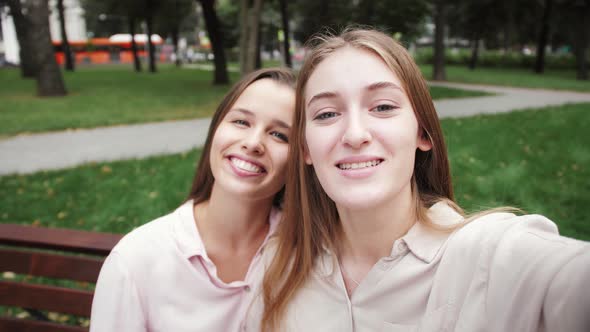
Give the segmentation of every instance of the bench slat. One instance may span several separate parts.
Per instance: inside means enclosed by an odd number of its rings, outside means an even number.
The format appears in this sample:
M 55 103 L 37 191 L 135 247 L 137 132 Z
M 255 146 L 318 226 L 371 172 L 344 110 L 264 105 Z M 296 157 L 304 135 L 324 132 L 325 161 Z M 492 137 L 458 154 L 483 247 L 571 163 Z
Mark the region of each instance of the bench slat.
M 0 272 L 9 271 L 17 273 L 38 276 L 96 283 L 97 278 L 104 260 L 95 258 L 86 257 L 68 256 L 56 254 L 14 250 L 0 248 Z
M 39 228 L 14 224 L 0 224 L 0 244 L 4 244 L 20 246 L 60 250 L 101 255 L 106 256 L 115 245 L 123 236 L 119 234 L 101 233 L 64 229 Z
M 93 294 L 92 292 L 66 288 L 51 286 L 23 283 L 8 281 L 0 281 L 0 305 L 15 306 L 25 308 L 30 308 L 89 317 L 90 315 Z
M 50 322 L 45 322 L 29 320 L 16 319 L 4 317 L 0 317 L 0 332 L 12 332 L 16 331 L 23 332 L 87 332 L 88 328 L 81 327 L 75 326 L 63 325 Z

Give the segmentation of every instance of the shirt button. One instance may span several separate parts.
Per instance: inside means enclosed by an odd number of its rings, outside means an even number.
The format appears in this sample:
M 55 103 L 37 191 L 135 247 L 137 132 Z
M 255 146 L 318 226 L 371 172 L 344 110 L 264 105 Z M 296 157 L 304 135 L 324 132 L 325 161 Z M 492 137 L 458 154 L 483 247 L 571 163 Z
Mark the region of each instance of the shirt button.
M 245 287 L 244 285 L 244 290 L 247 292 L 251 291 L 250 290 L 250 286 L 246 285 Z

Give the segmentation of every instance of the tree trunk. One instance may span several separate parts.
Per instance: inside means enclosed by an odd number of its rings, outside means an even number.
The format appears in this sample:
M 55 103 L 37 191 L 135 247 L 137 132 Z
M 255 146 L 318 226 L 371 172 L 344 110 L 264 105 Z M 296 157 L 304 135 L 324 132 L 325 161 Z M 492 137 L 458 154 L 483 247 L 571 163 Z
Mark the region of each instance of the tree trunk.
M 575 13 L 577 17 L 576 22 L 574 49 L 576 60 L 576 80 L 589 80 L 588 59 L 588 46 L 590 39 L 587 23 L 590 19 L 590 1 L 583 3 L 579 3 L 578 7 Z
M 536 59 L 534 71 L 539 74 L 544 72 L 545 58 L 545 51 L 547 44 L 549 34 L 549 30 L 550 18 L 553 4 L 553 0 L 546 0 L 542 18 L 541 23 L 541 27 L 538 38 Z
M 172 39 L 174 47 L 175 61 L 175 63 L 176 67 L 180 67 L 182 63 L 180 57 L 178 49 L 179 37 L 179 26 L 177 25 L 173 28 L 172 35 Z
M 506 23 L 503 28 L 503 48 L 505 52 L 509 52 L 511 50 L 512 44 L 512 38 L 515 27 L 513 7 L 511 6 L 510 6 L 504 10 L 506 10 Z
M 131 37 L 131 49 L 133 57 L 134 66 L 134 70 L 137 72 L 141 72 L 142 71 L 140 58 L 139 57 L 137 48 L 137 44 L 135 40 L 135 26 L 136 28 L 135 21 L 135 17 L 131 15 L 128 15 L 128 19 L 129 29 Z
M 8 5 L 10 9 L 11 16 L 12 16 L 19 45 L 19 51 L 21 74 L 22 78 L 36 78 L 37 64 L 34 62 L 32 48 L 30 38 L 30 27 L 31 23 L 28 16 L 23 15 L 22 6 L 20 0 L 8 0 Z
M 445 58 L 444 34 L 446 23 L 446 7 L 445 0 L 436 0 L 435 3 L 434 13 L 435 29 L 434 51 L 433 74 L 433 79 L 441 81 L 442 80 L 446 80 Z
M 202 7 L 205 24 L 210 41 L 214 56 L 214 62 L 215 70 L 213 84 L 218 85 L 229 83 L 229 79 L 225 54 L 223 47 L 222 36 L 220 30 L 220 25 L 214 6 L 214 0 L 199 0 Z
M 262 7 L 262 0 L 243 0 L 241 3 L 241 21 L 240 54 L 240 63 L 241 73 L 244 74 L 248 73 L 256 69 L 257 53 L 261 52 L 258 46 L 259 40 L 260 15 Z
M 471 58 L 469 64 L 469 68 L 470 70 L 474 70 L 476 67 L 477 62 L 478 58 L 479 50 L 479 45 L 480 41 L 479 37 L 477 37 L 473 39 L 473 42 L 474 44 L 472 48 L 472 53 Z
M 74 71 L 75 63 L 75 58 L 73 58 L 73 54 L 71 49 L 67 35 L 66 29 L 65 16 L 65 11 L 64 7 L 63 0 L 57 0 L 57 6 L 59 18 L 60 29 L 62 42 L 61 44 L 64 55 L 65 63 L 65 69 L 69 71 Z
M 153 73 L 157 72 L 155 58 L 155 50 L 154 45 L 151 38 L 153 31 L 153 6 L 151 1 L 148 1 L 146 20 L 147 32 L 148 51 L 149 65 L 149 72 Z
M 282 24 L 283 30 L 283 50 L 284 62 L 287 67 L 292 68 L 292 60 L 290 52 L 290 43 L 289 38 L 290 32 L 289 30 L 288 9 L 286 0 L 279 0 L 281 15 Z
M 240 72 L 243 74 L 245 71 L 245 65 L 247 61 L 247 55 L 246 48 L 247 50 L 248 32 L 248 12 L 249 4 L 250 0 L 240 0 L 240 26 L 239 49 L 239 58 Z
M 27 11 L 27 15 L 29 15 L 31 23 L 30 29 L 31 43 L 34 61 L 38 63 L 37 82 L 37 91 L 39 96 L 62 96 L 66 95 L 66 90 L 61 72 L 55 58 L 53 46 L 51 40 L 49 26 L 49 12 L 47 0 L 28 0 L 26 3 Z
M 255 58 L 255 62 L 254 69 L 258 69 L 262 68 L 262 61 L 261 57 L 262 45 L 261 31 L 259 28 L 256 40 L 256 49 L 254 54 L 253 54 Z

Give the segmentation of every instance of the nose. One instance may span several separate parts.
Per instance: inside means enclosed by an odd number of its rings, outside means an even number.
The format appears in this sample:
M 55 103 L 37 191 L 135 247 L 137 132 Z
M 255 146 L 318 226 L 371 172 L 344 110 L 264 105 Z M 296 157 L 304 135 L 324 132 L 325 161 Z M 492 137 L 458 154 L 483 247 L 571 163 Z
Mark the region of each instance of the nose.
M 242 150 L 246 151 L 246 153 L 255 154 L 259 155 L 264 154 L 265 150 L 263 142 L 263 133 L 259 131 L 253 132 L 242 141 Z
M 367 144 L 372 140 L 372 137 L 369 129 L 367 125 L 363 120 L 361 114 L 355 114 L 354 115 L 352 111 L 347 122 L 345 130 L 342 136 L 342 143 L 355 149 L 358 149 Z

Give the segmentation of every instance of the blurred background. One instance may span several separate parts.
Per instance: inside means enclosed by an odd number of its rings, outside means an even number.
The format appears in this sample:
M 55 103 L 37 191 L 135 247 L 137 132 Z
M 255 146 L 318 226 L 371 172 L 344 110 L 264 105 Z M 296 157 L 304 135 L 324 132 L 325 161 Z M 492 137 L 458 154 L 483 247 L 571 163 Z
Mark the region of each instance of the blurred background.
M 590 237 L 590 89 L 588 66 L 590 62 L 590 0 L 294 0 L 0 0 L 0 223 L 74 229 L 123 234 L 178 207 L 187 196 L 211 115 L 228 88 L 242 75 L 260 67 L 285 66 L 298 70 L 306 55 L 305 43 L 315 32 L 338 31 L 349 25 L 366 25 L 380 29 L 409 48 L 427 81 L 442 124 L 449 152 L 456 200 L 469 212 L 500 206 L 512 206 L 547 216 L 558 224 L 561 234 L 588 241 Z M 48 313 L 49 319 L 88 327 L 89 319 Z M 25 318 L 30 312 L 0 306 L 0 315 Z M 0 279 L 31 279 L 28 275 L 1 272 Z M 69 283 L 81 289 L 93 289 L 91 283 Z M 41 283 L 57 283 L 43 278 Z
M 518 207 L 530 213 L 542 213 L 557 222 L 563 234 L 590 241 L 590 180 L 590 84 L 588 76 L 590 32 L 590 0 L 344 0 L 340 1 L 232 0 L 0 0 L 0 163 L 17 165 L 4 170 L 0 177 L 0 222 L 118 233 L 124 233 L 179 206 L 188 193 L 202 142 L 196 138 L 205 135 L 207 126 L 196 126 L 185 139 L 171 138 L 161 124 L 174 125 L 197 119 L 208 119 L 231 83 L 247 72 L 263 66 L 288 66 L 297 70 L 305 57 L 305 42 L 317 31 L 339 31 L 350 24 L 374 26 L 402 42 L 415 58 L 426 79 L 431 80 L 431 92 L 441 116 L 450 154 L 457 201 L 469 211 L 507 205 Z M 113 150 L 128 143 L 149 141 L 133 129 L 147 122 L 166 137 L 152 145 L 189 141 L 191 145 L 171 152 L 155 151 L 139 157 L 131 151 L 116 158 L 84 155 L 99 148 Z M 51 160 L 63 160 L 80 155 L 79 161 L 52 166 Z M 81 147 L 75 144 L 81 134 L 90 140 Z M 109 135 L 110 129 L 129 135 Z

